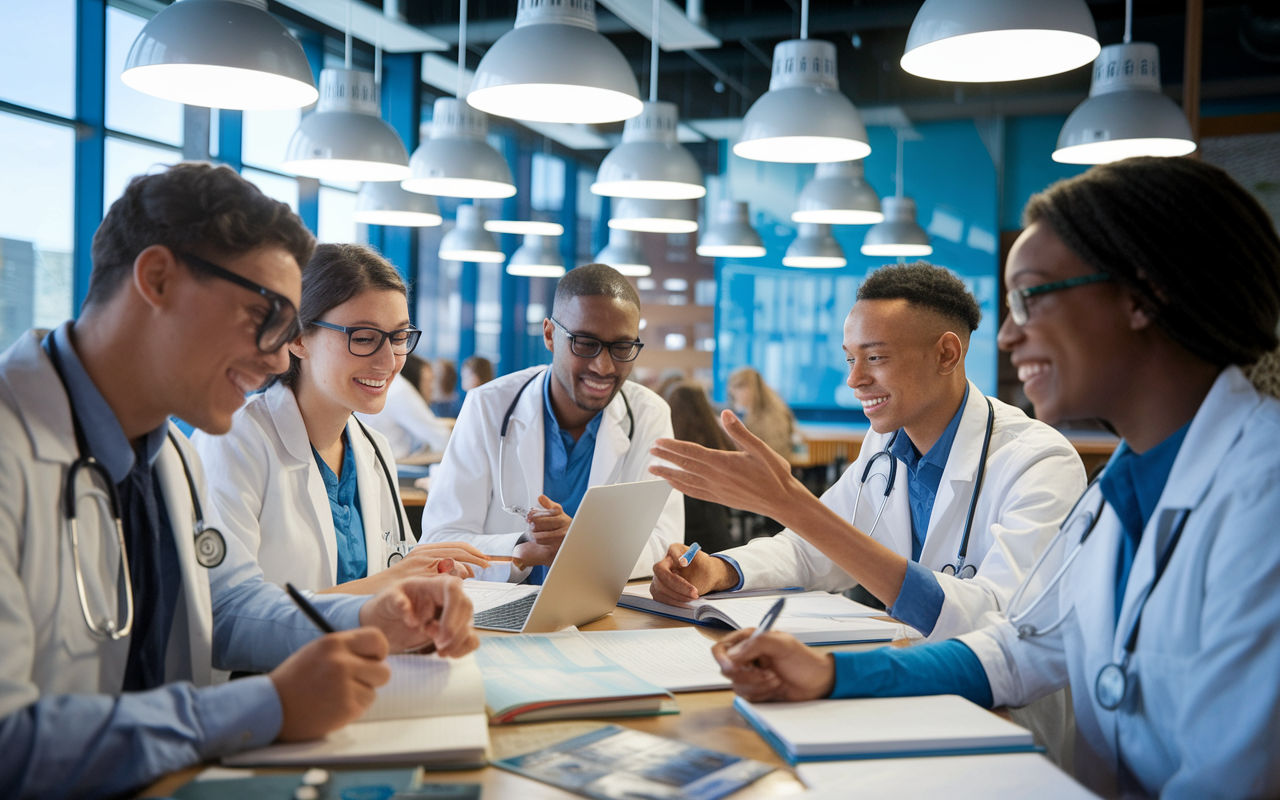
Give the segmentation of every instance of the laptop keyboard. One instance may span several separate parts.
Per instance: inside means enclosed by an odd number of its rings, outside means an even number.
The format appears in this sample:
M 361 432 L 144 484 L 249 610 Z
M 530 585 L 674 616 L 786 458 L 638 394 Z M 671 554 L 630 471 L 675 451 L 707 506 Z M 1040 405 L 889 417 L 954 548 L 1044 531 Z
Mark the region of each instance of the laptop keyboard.
M 479 627 L 490 628 L 503 630 L 520 631 L 530 614 L 539 593 L 534 592 L 526 595 L 517 600 L 474 614 L 474 626 Z

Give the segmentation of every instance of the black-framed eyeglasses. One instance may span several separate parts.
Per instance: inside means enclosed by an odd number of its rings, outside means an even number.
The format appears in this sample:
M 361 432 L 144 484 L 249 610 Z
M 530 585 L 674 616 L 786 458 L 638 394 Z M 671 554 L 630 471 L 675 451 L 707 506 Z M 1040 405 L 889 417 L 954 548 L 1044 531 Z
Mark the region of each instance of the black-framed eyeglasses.
M 1020 326 L 1026 324 L 1029 318 L 1029 311 L 1027 300 L 1032 297 L 1094 283 L 1109 281 L 1113 278 L 1107 273 L 1101 272 L 1034 286 L 1025 288 L 1015 288 L 1008 291 L 1006 298 L 1012 320 L 1016 324 Z
M 313 321 L 311 325 L 347 334 L 349 353 L 359 357 L 369 357 L 378 352 L 386 341 L 390 341 L 393 354 L 399 356 L 407 355 L 415 349 L 420 339 L 422 331 L 412 327 L 389 332 L 370 327 L 346 327 L 322 321 Z
M 198 272 L 227 281 L 258 294 L 268 301 L 269 309 L 259 324 L 256 336 L 257 348 L 264 354 L 274 353 L 289 341 L 295 339 L 301 331 L 298 321 L 298 312 L 291 300 L 250 280 L 202 258 L 185 252 L 174 252 L 177 258 Z
M 640 340 L 629 340 L 610 342 L 604 342 L 596 338 L 572 333 L 554 318 L 550 317 L 551 322 L 564 333 L 569 340 L 571 352 L 578 357 L 587 358 L 596 358 L 603 348 L 607 347 L 613 360 L 619 362 L 629 362 L 636 359 L 644 345 Z

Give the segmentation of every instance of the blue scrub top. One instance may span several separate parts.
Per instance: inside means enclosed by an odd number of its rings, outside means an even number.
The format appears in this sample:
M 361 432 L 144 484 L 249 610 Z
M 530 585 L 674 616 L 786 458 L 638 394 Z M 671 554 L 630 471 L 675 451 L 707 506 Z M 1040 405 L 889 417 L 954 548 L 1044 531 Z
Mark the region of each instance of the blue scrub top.
M 340 584 L 366 577 L 368 573 L 366 544 L 359 499 L 358 482 L 353 450 L 345 430 L 343 434 L 344 453 L 340 479 L 328 466 L 313 447 L 313 454 L 326 488 L 335 530 L 338 560 L 336 582 Z
M 912 562 L 918 562 L 924 545 L 937 492 L 969 395 L 967 387 L 960 407 L 940 437 L 925 455 L 921 455 L 904 430 L 899 430 L 890 452 L 907 465 L 907 478 L 912 531 Z

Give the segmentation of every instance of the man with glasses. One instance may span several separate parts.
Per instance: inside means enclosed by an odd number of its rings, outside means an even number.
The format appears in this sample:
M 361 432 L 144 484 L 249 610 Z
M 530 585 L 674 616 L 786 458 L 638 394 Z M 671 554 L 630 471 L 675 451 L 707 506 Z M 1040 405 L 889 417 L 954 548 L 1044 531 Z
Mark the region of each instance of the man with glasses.
M 590 264 L 571 270 L 558 283 L 550 317 L 543 322 L 544 344 L 553 354 L 550 368 L 536 367 L 503 376 L 467 393 L 442 463 L 436 468 L 423 517 L 424 541 L 467 541 L 490 555 L 511 557 L 476 576 L 484 579 L 541 582 L 588 487 L 649 480 L 648 468 L 657 462 L 648 450 L 658 438 L 672 436 L 669 406 L 655 393 L 627 379 L 641 350 L 639 295 L 627 279 L 608 265 Z M 631 577 L 644 577 L 672 543 L 684 540 L 683 499 L 673 492 Z
M 210 433 L 225 433 L 245 396 L 289 364 L 282 344 L 296 337 L 301 275 L 315 242 L 294 214 L 225 167 L 183 163 L 158 174 L 134 178 L 93 237 L 93 271 L 81 316 L 50 333 L 31 330 L 0 356 L 0 753 L 0 798 L 116 797 L 132 794 L 167 772 L 268 743 L 319 738 L 359 716 L 388 677 L 385 654 L 432 644 L 444 654 L 464 654 L 477 645 L 461 583 L 448 577 L 403 582 L 373 597 L 322 596 L 311 601 L 339 632 L 324 636 L 279 587 L 267 583 L 234 531 L 222 531 L 198 455 L 168 418 L 175 415 Z M 270 673 L 214 686 L 214 669 Z

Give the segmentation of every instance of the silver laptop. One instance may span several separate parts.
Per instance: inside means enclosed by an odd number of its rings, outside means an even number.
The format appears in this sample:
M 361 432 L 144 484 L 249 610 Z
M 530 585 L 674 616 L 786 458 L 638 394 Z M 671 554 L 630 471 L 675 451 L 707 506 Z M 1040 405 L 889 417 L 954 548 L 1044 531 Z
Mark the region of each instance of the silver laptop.
M 477 628 L 512 632 L 543 633 L 584 624 L 607 614 L 613 609 L 663 510 L 672 488 L 664 480 L 589 487 L 581 503 L 540 590 L 511 602 L 475 614 L 474 624 Z

